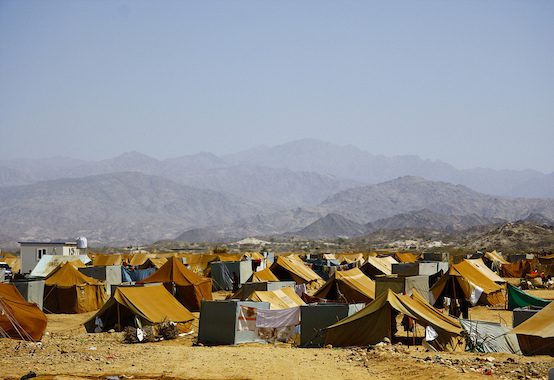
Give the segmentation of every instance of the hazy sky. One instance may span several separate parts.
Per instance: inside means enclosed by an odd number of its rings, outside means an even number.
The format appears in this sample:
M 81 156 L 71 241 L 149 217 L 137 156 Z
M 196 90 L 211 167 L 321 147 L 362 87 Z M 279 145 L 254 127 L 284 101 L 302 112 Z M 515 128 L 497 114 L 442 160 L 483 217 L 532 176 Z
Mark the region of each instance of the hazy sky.
M 263 144 L 272 145 L 310 136 L 339 144 L 352 144 L 379 155 L 413 154 L 446 161 L 458 167 L 531 168 L 554 172 L 554 1 L 258 1 L 10 1 L 0 1 L 0 158 L 64 155 L 92 159 L 107 158 L 133 149 L 162 159 L 202 151 L 228 153 Z

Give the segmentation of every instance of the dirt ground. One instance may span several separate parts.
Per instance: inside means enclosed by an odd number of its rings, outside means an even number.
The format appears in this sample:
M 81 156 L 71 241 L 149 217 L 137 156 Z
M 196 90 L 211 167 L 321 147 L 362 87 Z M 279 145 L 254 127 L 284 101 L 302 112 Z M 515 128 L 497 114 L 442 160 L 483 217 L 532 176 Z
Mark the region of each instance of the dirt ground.
M 435 379 L 454 378 L 481 379 L 485 377 L 501 379 L 546 379 L 549 368 L 554 367 L 554 358 L 547 356 L 526 357 L 508 354 L 443 353 L 428 352 L 421 347 L 410 347 L 399 345 L 381 345 L 371 348 L 339 348 L 304 349 L 285 344 L 257 344 L 211 347 L 193 346 L 195 334 L 168 341 L 139 344 L 124 344 L 122 333 L 87 334 L 81 324 L 95 313 L 76 315 L 49 315 L 47 333 L 40 345 L 0 338 L 0 379 L 18 379 L 32 370 L 42 379 L 105 379 L 109 376 L 116 376 L 120 379 L 364 379 L 372 378 L 387 379 Z M 484 307 L 473 307 L 470 312 L 471 318 L 511 324 L 511 312 Z M 199 331 L 196 323 L 194 331 Z

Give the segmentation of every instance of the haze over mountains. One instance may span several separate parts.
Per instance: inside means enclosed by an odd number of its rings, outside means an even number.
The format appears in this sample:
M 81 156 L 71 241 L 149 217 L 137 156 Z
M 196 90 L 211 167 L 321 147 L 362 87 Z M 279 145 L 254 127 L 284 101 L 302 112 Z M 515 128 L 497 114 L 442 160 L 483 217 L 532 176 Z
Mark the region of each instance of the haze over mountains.
M 416 156 L 379 157 L 351 146 L 340 146 L 315 140 L 302 140 L 278 146 L 259 148 L 219 157 L 209 153 L 202 153 L 163 160 L 158 160 L 136 152 L 126 153 L 112 159 L 90 162 L 76 159 L 56 158 L 41 160 L 0 160 L 0 211 L 3 245 L 22 239 L 43 239 L 84 235 L 94 243 L 123 245 L 172 238 L 195 241 L 211 241 L 257 235 L 293 234 L 310 238 L 356 236 L 378 229 L 427 224 L 436 227 L 458 229 L 505 220 L 519 220 L 532 214 L 549 221 L 554 218 L 554 173 L 546 174 L 531 170 L 519 171 L 482 169 L 460 170 L 440 161 L 424 160 Z

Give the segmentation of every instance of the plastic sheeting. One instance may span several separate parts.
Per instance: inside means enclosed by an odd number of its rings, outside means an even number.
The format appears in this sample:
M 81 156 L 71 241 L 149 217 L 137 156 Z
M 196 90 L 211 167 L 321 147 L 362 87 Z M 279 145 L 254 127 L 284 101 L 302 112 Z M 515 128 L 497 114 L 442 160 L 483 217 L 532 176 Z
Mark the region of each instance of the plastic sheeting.
M 138 269 L 130 270 L 122 266 L 121 269 L 122 282 L 139 282 L 147 278 L 158 270 L 155 268 Z
M 466 351 L 470 351 L 486 353 L 498 352 L 503 353 L 521 354 L 521 350 L 516 335 L 508 333 L 510 329 L 497 323 L 482 321 L 460 319 L 462 326 L 469 336 L 469 341 L 466 347 Z

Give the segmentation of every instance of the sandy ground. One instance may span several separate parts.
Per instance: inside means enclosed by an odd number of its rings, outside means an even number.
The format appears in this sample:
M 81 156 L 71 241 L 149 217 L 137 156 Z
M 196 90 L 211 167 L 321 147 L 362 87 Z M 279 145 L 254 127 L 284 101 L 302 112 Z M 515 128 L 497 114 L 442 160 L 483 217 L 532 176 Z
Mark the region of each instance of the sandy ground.
M 436 379 L 453 378 L 482 379 L 487 373 L 489 378 L 510 379 L 547 378 L 548 369 L 554 366 L 554 358 L 547 356 L 526 357 L 506 354 L 442 353 L 427 352 L 421 347 L 410 347 L 399 345 L 385 345 L 371 349 L 363 348 L 341 348 L 301 349 L 285 344 L 254 344 L 234 346 L 205 347 L 193 346 L 194 334 L 169 341 L 139 344 L 125 344 L 121 333 L 87 334 L 81 324 L 95 313 L 77 315 L 48 315 L 48 333 L 43 339 L 41 348 L 33 344 L 7 339 L 0 339 L 0 379 L 18 379 L 30 371 L 37 373 L 41 379 L 104 379 L 108 376 L 138 379 L 364 379 L 372 378 L 387 379 Z M 484 307 L 475 307 L 470 310 L 471 318 L 511 324 L 511 312 Z

